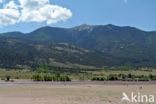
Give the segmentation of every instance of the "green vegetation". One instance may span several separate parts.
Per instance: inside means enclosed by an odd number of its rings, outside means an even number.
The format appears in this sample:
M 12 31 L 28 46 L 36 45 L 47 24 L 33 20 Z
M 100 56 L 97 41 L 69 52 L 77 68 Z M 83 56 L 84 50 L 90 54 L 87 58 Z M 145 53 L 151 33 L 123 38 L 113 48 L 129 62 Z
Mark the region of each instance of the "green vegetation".
M 55 76 L 43 75 L 45 76 L 41 75 L 33 75 L 31 79 L 34 81 L 71 81 L 71 79 L 67 76 Z
M 6 76 L 6 81 L 10 81 L 10 76 Z
M 0 69 L 0 78 L 4 80 L 14 79 L 16 80 L 21 79 L 25 79 L 29 80 L 31 79 L 35 81 L 62 81 L 79 80 L 84 80 L 101 81 L 109 81 L 107 80 L 114 81 L 118 80 L 123 81 L 143 81 L 156 80 L 156 70 L 150 70 L 152 69 L 146 70 L 141 69 L 139 70 L 123 70 L 101 69 L 95 69 L 97 70 L 91 69 L 84 69 L 82 68 L 78 69 L 63 67 L 50 66 L 46 65 L 33 71 L 27 70 L 8 70 Z M 10 77 L 5 77 L 8 76 Z
M 145 81 L 156 80 L 156 75 L 152 75 L 150 74 L 149 76 L 141 75 L 135 75 L 127 74 L 129 75 L 123 74 L 118 74 L 120 75 L 114 74 L 110 74 L 112 75 L 108 75 L 105 79 L 105 77 L 94 77 L 93 76 L 92 81 L 105 81 L 103 80 L 108 81 L 114 81 L 118 80 L 123 81 Z
M 108 80 L 137 81 L 137 80 L 141 81 L 156 80 L 156 46 L 155 48 L 156 40 L 156 32 L 147 32 L 131 27 L 120 27 L 112 25 L 101 26 L 89 26 L 88 24 L 86 29 L 84 25 L 68 29 L 60 28 L 48 27 L 44 27 L 27 34 L 22 33 L 18 32 L 12 32 L 4 33 L 0 34 L 0 68 L 3 68 L 7 70 L 0 70 L 0 78 L 10 82 L 10 79 L 31 79 L 35 81 L 59 81 L 82 80 L 94 80 L 101 81 Z
M 48 68 L 49 67 L 40 67 L 36 69 L 36 72 L 41 73 L 46 73 L 50 72 Z
M 51 65 L 55 65 L 59 66 L 63 65 L 72 66 L 75 68 L 79 68 L 78 64 L 91 67 L 102 68 L 107 66 L 110 67 L 115 67 L 115 69 L 124 70 L 130 70 L 135 68 L 137 69 L 141 67 L 147 67 L 156 68 L 156 46 L 155 48 L 156 40 L 156 31 L 148 32 L 140 30 L 136 28 L 130 27 L 122 27 L 111 25 L 104 25 L 106 26 L 99 25 L 93 26 L 87 25 L 87 28 L 83 25 L 67 29 L 62 28 L 50 27 L 44 27 L 36 30 L 30 33 L 11 32 L 5 33 L 0 33 L 0 68 L 11 69 L 29 69 L 34 70 L 37 68 L 41 67 L 46 64 Z M 37 70 L 42 73 L 42 68 Z
M 10 76 L 12 80 L 13 79 L 18 79 L 16 80 L 21 79 L 31 79 L 32 76 L 36 74 L 37 73 L 29 70 L 10 70 L 0 69 L 0 78 L 6 80 L 6 76 Z

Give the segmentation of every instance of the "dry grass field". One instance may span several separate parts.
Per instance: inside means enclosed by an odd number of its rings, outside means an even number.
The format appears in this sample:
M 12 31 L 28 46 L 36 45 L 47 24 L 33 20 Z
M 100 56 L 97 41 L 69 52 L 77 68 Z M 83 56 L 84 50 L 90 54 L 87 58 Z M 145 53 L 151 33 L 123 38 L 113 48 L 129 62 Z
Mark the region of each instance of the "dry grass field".
M 125 93 L 129 94 L 133 91 L 135 93 L 139 92 L 142 94 L 152 94 L 156 96 L 156 85 L 109 85 L 94 85 L 90 84 L 82 85 L 60 85 L 40 84 L 28 84 L 24 85 L 8 84 L 0 85 L 0 104 L 128 104 L 126 103 L 120 102 L 122 97 L 122 92 L 127 92 Z

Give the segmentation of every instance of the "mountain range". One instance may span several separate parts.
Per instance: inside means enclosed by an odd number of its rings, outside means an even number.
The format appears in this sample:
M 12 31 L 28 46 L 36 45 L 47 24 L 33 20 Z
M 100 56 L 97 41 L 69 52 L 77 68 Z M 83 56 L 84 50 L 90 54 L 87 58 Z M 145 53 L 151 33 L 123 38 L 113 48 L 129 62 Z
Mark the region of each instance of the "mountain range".
M 28 33 L 15 32 L 1 33 L 0 36 L 0 68 L 35 68 L 46 64 L 51 65 L 79 65 L 99 67 L 112 66 L 123 66 L 146 67 L 156 67 L 156 31 L 144 31 L 133 27 L 127 26 L 121 27 L 110 24 L 106 25 L 89 25 L 85 24 L 71 28 L 67 28 L 49 27 L 48 26 L 40 28 L 32 32 Z

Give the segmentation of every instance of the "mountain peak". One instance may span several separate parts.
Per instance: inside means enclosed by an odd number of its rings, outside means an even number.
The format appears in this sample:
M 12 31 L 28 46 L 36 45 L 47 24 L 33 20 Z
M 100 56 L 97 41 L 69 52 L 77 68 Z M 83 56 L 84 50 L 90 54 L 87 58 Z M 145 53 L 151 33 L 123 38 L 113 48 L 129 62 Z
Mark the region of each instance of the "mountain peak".
M 82 24 L 82 25 L 74 27 L 71 29 L 73 30 L 84 31 L 82 30 L 92 31 L 94 26 L 86 24 Z
M 83 24 L 79 26 L 82 27 L 86 27 L 91 26 L 87 24 Z
M 115 28 L 120 28 L 120 27 L 112 24 L 108 24 L 104 26 L 106 27 L 106 28 L 110 30 L 113 30 Z

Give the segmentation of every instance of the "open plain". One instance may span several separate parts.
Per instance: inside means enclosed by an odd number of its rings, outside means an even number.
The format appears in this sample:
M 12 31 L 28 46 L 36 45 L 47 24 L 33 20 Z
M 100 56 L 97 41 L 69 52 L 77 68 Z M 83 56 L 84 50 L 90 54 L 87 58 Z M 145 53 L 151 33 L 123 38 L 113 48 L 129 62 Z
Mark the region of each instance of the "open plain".
M 146 82 L 138 83 L 134 83 L 128 84 L 128 82 L 124 84 L 123 82 L 107 82 L 102 84 L 102 82 L 96 82 L 98 83 L 92 82 L 80 82 L 76 83 L 72 82 L 66 83 L 39 83 L 28 82 L 20 83 L 21 82 L 15 83 L 9 83 L 3 82 L 5 83 L 0 83 L 0 104 L 128 104 L 125 102 L 121 102 L 122 94 L 122 92 L 126 92 L 129 97 L 132 91 L 133 92 L 137 94 L 139 91 L 141 94 L 152 95 L 156 96 L 156 86 L 155 82 L 151 83 Z

